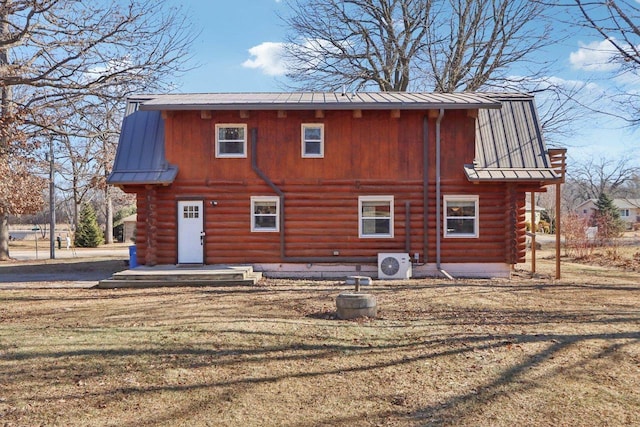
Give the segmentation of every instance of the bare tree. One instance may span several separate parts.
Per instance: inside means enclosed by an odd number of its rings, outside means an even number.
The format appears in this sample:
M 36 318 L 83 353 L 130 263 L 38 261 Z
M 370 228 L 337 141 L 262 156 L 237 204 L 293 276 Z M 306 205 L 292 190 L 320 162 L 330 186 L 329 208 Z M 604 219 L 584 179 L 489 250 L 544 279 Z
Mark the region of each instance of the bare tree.
M 541 128 L 547 144 L 552 146 L 563 143 L 569 138 L 574 136 L 580 131 L 575 128 L 580 121 L 593 114 L 591 110 L 582 108 L 582 104 L 588 101 L 584 97 L 596 97 L 588 91 L 589 83 L 583 82 L 566 82 L 547 77 L 531 79 L 527 82 L 523 81 L 521 86 L 526 92 L 536 95 L 537 110 L 540 116 Z
M 634 199 L 640 199 L 640 170 L 638 170 L 625 186 L 623 193 L 623 198 Z
M 91 145 L 95 145 L 92 155 L 91 169 L 92 175 L 89 183 L 90 189 L 102 193 L 99 198 L 104 206 L 103 212 L 105 223 L 105 243 L 113 243 L 113 194 L 122 192 L 108 185 L 106 181 L 111 169 L 115 156 L 122 119 L 121 103 L 98 98 L 99 102 L 88 105 L 77 112 L 77 116 L 81 118 L 79 123 L 84 123 L 86 128 L 83 136 L 89 140 Z
M 589 30 L 605 39 L 609 48 L 609 52 L 605 52 L 607 57 L 607 64 L 598 65 L 608 65 L 615 80 L 622 82 L 630 78 L 637 82 L 640 71 L 640 5 L 637 0 L 571 0 L 564 4 L 570 12 L 573 11 L 577 19 L 572 20 L 571 24 L 579 28 Z M 629 90 L 623 83 L 617 88 L 617 92 L 612 98 L 617 107 L 616 111 L 600 110 L 600 112 L 622 118 L 633 126 L 640 126 L 640 94 L 634 90 Z
M 624 156 L 616 160 L 603 157 L 597 158 L 590 158 L 582 162 L 573 162 L 570 166 L 567 174 L 575 188 L 576 194 L 584 200 L 592 198 L 597 198 L 602 194 L 608 194 L 614 197 L 623 195 L 626 184 L 631 184 L 640 172 L 640 168 L 637 164 L 637 159 L 630 155 Z
M 537 3 L 524 0 L 292 0 L 288 3 L 292 12 L 288 17 L 283 18 L 290 31 L 285 48 L 285 60 L 290 71 L 287 75 L 298 85 L 307 89 L 337 90 L 344 85 L 354 89 L 373 88 L 383 91 L 401 91 L 428 88 L 440 92 L 471 91 L 493 86 L 515 85 L 524 80 L 508 75 L 509 67 L 516 63 L 523 65 L 534 62 L 534 54 L 553 42 L 544 14 L 547 9 Z M 535 66 L 538 73 L 542 68 L 542 61 Z
M 435 25 L 430 27 L 427 48 L 427 55 L 430 73 L 435 81 L 435 91 L 442 92 L 473 91 L 488 87 L 514 87 L 542 75 L 541 71 L 545 68 L 545 61 L 539 60 L 534 56 L 555 41 L 551 33 L 551 27 L 545 14 L 548 9 L 534 2 L 523 0 L 450 0 L 441 2 Z M 516 64 L 524 68 L 533 63 L 535 69 L 529 69 L 525 77 L 517 78 L 512 75 L 511 67 Z
M 593 30 L 609 41 L 616 51 L 611 57 L 611 61 L 615 61 L 623 71 L 637 72 L 640 68 L 640 6 L 636 0 L 573 0 L 583 19 L 576 24 Z
M 288 3 L 292 13 L 283 20 L 292 29 L 287 41 L 285 58 L 289 69 L 289 77 L 306 88 L 338 89 L 344 85 L 360 88 L 373 86 L 383 91 L 406 91 L 411 81 L 411 75 L 419 66 L 418 53 L 424 50 L 427 40 L 427 31 L 433 20 L 431 16 L 432 0 L 293 0 Z
M 0 182 L 15 182 L 21 179 L 10 166 L 22 141 L 28 141 L 20 135 L 41 129 L 56 132 L 64 128 L 56 118 L 54 112 L 72 103 L 76 103 L 89 95 L 109 99 L 120 99 L 133 90 L 153 84 L 157 87 L 182 70 L 188 57 L 188 49 L 194 36 L 180 11 L 170 8 L 169 3 L 162 0 L 118 0 L 111 2 L 83 2 L 71 0 L 0 0 L 0 89 L 1 93 L 0 116 Z M 6 202 L 12 198 L 24 196 L 23 192 L 11 193 L 11 189 L 0 188 L 0 250 L 0 260 L 8 259 L 8 216 L 17 209 L 17 202 Z M 24 157 L 35 150 L 22 150 Z M 25 204 L 24 208 L 33 209 L 33 204 Z

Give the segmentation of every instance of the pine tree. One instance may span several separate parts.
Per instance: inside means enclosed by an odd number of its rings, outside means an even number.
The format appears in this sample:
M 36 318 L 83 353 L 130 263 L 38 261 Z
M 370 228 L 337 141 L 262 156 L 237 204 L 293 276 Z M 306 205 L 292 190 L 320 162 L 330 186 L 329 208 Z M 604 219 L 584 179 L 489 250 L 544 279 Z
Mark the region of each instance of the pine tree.
M 81 209 L 78 227 L 76 231 L 74 244 L 78 247 L 96 247 L 103 243 L 104 241 L 103 233 L 98 224 L 95 211 L 90 204 L 84 204 Z
M 624 229 L 619 210 L 614 204 L 612 199 L 605 193 L 601 193 L 596 203 L 596 210 L 594 213 L 592 220 L 592 224 L 598 227 L 598 234 L 601 239 L 606 240 L 619 236 Z

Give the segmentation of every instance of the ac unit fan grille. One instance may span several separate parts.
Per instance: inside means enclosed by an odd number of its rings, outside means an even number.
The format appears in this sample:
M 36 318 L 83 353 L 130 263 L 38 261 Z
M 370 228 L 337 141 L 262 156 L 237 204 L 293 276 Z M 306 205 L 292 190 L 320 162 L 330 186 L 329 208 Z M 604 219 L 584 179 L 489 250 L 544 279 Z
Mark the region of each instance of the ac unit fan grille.
M 387 257 L 382 260 L 380 264 L 380 268 L 385 275 L 389 276 L 393 276 L 399 272 L 400 265 L 397 259 L 393 257 Z

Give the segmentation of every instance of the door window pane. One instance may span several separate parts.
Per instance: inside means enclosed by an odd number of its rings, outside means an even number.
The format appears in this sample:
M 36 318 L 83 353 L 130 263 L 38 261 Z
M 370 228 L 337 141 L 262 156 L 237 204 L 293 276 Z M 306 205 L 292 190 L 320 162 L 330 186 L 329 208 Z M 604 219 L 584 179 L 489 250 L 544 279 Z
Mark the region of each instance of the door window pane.
M 199 218 L 199 206 L 183 206 L 183 218 L 187 219 L 190 218 Z

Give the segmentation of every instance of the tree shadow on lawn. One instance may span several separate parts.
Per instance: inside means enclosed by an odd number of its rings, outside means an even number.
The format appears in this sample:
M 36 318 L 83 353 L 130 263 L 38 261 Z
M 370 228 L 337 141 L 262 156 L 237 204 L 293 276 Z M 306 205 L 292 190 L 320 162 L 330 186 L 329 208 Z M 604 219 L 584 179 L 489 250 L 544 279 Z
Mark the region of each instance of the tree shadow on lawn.
M 222 351 L 189 348 L 175 349 L 168 353 L 147 351 L 139 353 L 125 349 L 107 351 L 86 349 L 77 351 L 44 353 L 36 355 L 14 355 L 11 359 L 38 357 L 62 358 L 69 361 L 70 366 L 77 366 L 76 357 L 96 357 L 111 360 L 115 357 L 148 355 L 174 358 L 174 368 L 195 369 L 209 364 L 182 363 L 199 356 L 211 356 L 215 359 L 225 357 L 246 357 L 240 361 L 233 359 L 226 361 L 212 360 L 211 364 L 219 365 L 257 362 L 303 360 L 334 358 L 337 352 L 356 353 L 350 357 L 356 357 L 358 352 L 385 351 L 391 355 L 407 348 L 413 349 L 428 348 L 432 350 L 416 356 L 389 357 L 388 361 L 376 363 L 366 363 L 353 367 L 336 367 L 332 369 L 311 370 L 258 377 L 238 377 L 227 380 L 186 384 L 125 386 L 99 392 L 69 394 L 58 397 L 65 400 L 81 400 L 89 395 L 116 402 L 124 396 L 140 396 L 162 392 L 186 392 L 207 389 L 223 390 L 236 386 L 246 387 L 266 383 L 273 383 L 283 380 L 317 378 L 327 376 L 353 374 L 409 364 L 432 359 L 501 348 L 507 345 L 520 345 L 536 343 L 549 343 L 544 349 L 528 356 L 525 360 L 502 371 L 495 379 L 441 401 L 436 404 L 411 411 L 404 408 L 394 412 L 384 408 L 378 413 L 368 414 L 372 418 L 384 419 L 389 417 L 428 421 L 430 425 L 453 425 L 478 412 L 480 408 L 503 397 L 541 386 L 534 381 L 519 381 L 523 375 L 533 369 L 543 369 L 543 365 L 567 348 L 585 341 L 609 341 L 610 345 L 586 359 L 577 360 L 571 365 L 561 365 L 544 375 L 548 377 L 559 375 L 585 365 L 588 361 L 603 358 L 625 346 L 640 343 L 640 331 L 627 333 L 560 335 L 510 335 L 486 337 L 468 336 L 447 339 L 447 345 L 454 348 L 433 349 L 438 340 L 428 341 L 407 345 L 367 348 L 356 345 L 300 345 L 271 347 L 256 349 L 230 349 Z M 194 416 L 193 412 L 185 411 L 181 408 L 172 408 L 168 414 L 159 414 L 155 421 L 168 420 L 180 421 L 180 414 Z M 353 417 L 332 418 L 326 422 L 348 423 Z M 317 425 L 321 420 L 312 420 L 309 425 Z M 294 351 L 305 353 L 298 355 L 286 355 Z M 8 359 L 6 355 L 2 359 Z
M 88 396 L 107 402 L 118 402 L 124 396 L 152 397 L 159 392 L 179 393 L 203 390 L 223 394 L 237 387 L 243 388 L 293 379 L 311 379 L 318 382 L 321 377 L 369 372 L 441 358 L 449 358 L 521 346 L 528 348 L 522 359 L 510 363 L 474 386 L 461 387 L 458 391 L 435 397 L 436 403 L 418 408 L 402 405 L 401 396 L 397 399 L 397 412 L 381 406 L 379 412 L 369 415 L 381 419 L 390 418 L 436 425 L 453 425 L 460 424 L 506 396 L 522 394 L 544 386 L 528 377 L 533 369 L 537 374 L 559 379 L 569 371 L 583 367 L 591 361 L 608 357 L 625 347 L 636 346 L 640 343 L 640 332 L 637 328 L 624 332 L 599 327 L 595 332 L 562 333 L 557 331 L 570 324 L 613 326 L 625 324 L 632 328 L 640 323 L 640 313 L 626 310 L 590 309 L 586 311 L 494 309 L 474 309 L 462 306 L 447 307 L 441 304 L 417 313 L 402 324 L 404 328 L 413 321 L 432 324 L 441 332 L 425 339 L 424 335 L 415 335 L 418 339 L 408 340 L 400 334 L 356 343 L 344 337 L 321 342 L 317 336 L 306 337 L 305 323 L 300 323 L 300 333 L 290 337 L 291 345 L 240 346 L 231 341 L 223 343 L 222 349 L 207 341 L 205 335 L 193 342 L 173 344 L 152 340 L 148 348 L 136 349 L 123 334 L 114 346 L 103 346 L 80 343 L 78 347 L 53 351 L 23 351 L 0 347 L 0 360 L 7 363 L 0 374 L 7 383 L 32 383 L 34 378 L 52 378 L 64 373 L 52 373 L 49 368 L 35 371 L 23 368 L 33 359 L 50 359 L 56 362 L 58 372 L 77 372 L 83 363 L 96 367 L 97 372 L 87 371 L 85 375 L 99 375 L 102 365 L 127 373 L 140 361 L 156 360 L 155 365 L 167 369 L 196 369 L 223 366 L 233 367 L 237 374 L 230 378 L 217 380 L 198 380 L 182 384 L 118 384 L 89 391 L 67 392 L 59 398 L 79 402 Z M 247 342 L 268 342 L 262 336 L 276 333 L 252 329 L 260 319 L 238 318 L 237 327 L 218 329 L 209 327 L 192 331 L 193 326 L 215 324 L 216 318 L 203 322 L 202 313 L 184 313 L 193 317 L 193 324 L 183 332 L 255 335 L 256 339 Z M 295 361 L 307 361 L 301 369 L 282 369 L 272 374 L 266 371 L 260 375 L 244 375 L 243 365 Z M 154 414 L 156 422 L 185 419 L 204 409 L 192 402 Z M 579 353 L 569 364 L 548 365 L 550 361 L 582 343 L 598 343 L 598 349 L 588 353 Z M 212 289 L 184 292 L 191 295 L 219 295 L 237 292 L 240 299 L 247 295 L 245 287 L 220 293 Z M 529 332 L 495 331 L 489 327 L 507 325 L 540 325 Z M 309 421 L 309 425 L 317 425 L 322 422 L 347 425 L 358 419 L 347 416 Z M 330 328 L 334 323 L 313 314 L 298 317 L 314 326 L 317 321 Z M 461 327 L 468 325 L 481 326 L 477 333 L 457 332 L 446 325 Z M 138 333 L 149 333 L 149 327 L 138 329 L 114 325 L 115 330 L 130 329 L 131 339 Z M 369 328 L 396 328 L 396 324 L 378 323 L 374 320 L 365 324 Z M 86 296 L 102 295 L 107 301 L 113 294 L 101 290 Z M 353 321 L 339 321 L 334 326 L 355 326 Z M 35 392 L 34 399 L 46 402 L 46 394 Z M 259 288 L 261 292 L 277 295 L 277 289 Z M 138 291 L 126 291 L 122 295 L 139 296 Z M 400 313 L 393 312 L 391 321 L 397 321 Z M 130 311 L 140 313 L 140 307 L 128 307 Z M 162 294 L 171 295 L 176 291 L 166 289 Z M 374 353 L 385 358 L 368 359 Z M 306 300 L 310 297 L 303 292 L 299 297 Z M 628 286 L 613 289 L 627 292 Z M 156 292 L 140 291 L 158 297 Z M 278 304 L 280 300 L 276 299 L 266 303 Z M 359 360 L 355 364 L 346 359 Z
M 634 281 L 627 284 L 580 283 L 567 283 L 547 281 L 536 283 L 536 281 L 529 279 L 516 279 L 500 281 L 479 281 L 472 279 L 457 279 L 453 281 L 443 279 L 435 283 L 421 283 L 421 279 L 415 279 L 415 283 L 408 283 L 404 282 L 398 285 L 393 285 L 392 290 L 388 287 L 379 288 L 375 286 L 369 287 L 363 290 L 377 290 L 381 289 L 389 291 L 395 290 L 400 291 L 411 290 L 415 291 L 431 289 L 442 289 L 465 288 L 478 289 L 482 288 L 497 289 L 513 292 L 536 290 L 542 291 L 549 290 L 604 290 L 633 292 L 640 291 L 640 285 Z
M 523 362 L 503 371 L 495 380 L 489 382 L 466 393 L 461 393 L 440 404 L 422 408 L 412 414 L 412 419 L 428 419 L 432 422 L 428 425 L 455 425 L 471 415 L 479 413 L 483 407 L 488 405 L 504 396 L 512 396 L 516 393 L 521 393 L 540 386 L 534 381 L 528 381 L 524 380 L 524 374 L 530 370 L 536 368 L 542 369 L 543 364 L 555 357 L 567 348 L 585 341 L 604 340 L 613 342 L 599 352 L 587 358 L 580 359 L 571 365 L 560 365 L 550 372 L 544 373 L 546 377 L 558 376 L 574 369 L 582 367 L 587 364 L 589 360 L 595 360 L 607 357 L 624 347 L 640 343 L 640 332 L 630 332 L 628 333 L 572 335 L 560 335 L 538 336 L 540 342 L 550 342 L 549 346 L 545 349 L 530 356 Z M 519 344 L 535 342 L 529 338 L 513 341 Z M 625 344 L 617 340 L 627 340 Z
M 143 396 L 166 392 L 186 392 L 204 390 L 225 393 L 237 386 L 242 388 L 285 380 L 317 378 L 328 376 L 368 372 L 440 358 L 448 358 L 478 352 L 501 350 L 511 346 L 544 345 L 541 349 L 528 353 L 521 362 L 511 364 L 475 387 L 466 387 L 459 393 L 440 398 L 437 403 L 417 409 L 404 406 L 400 395 L 397 400 L 398 411 L 383 407 L 369 417 L 403 419 L 409 422 L 424 422 L 430 425 L 456 425 L 456 421 L 462 422 L 503 397 L 525 392 L 542 386 L 536 381 L 530 381 L 525 376 L 533 369 L 538 369 L 541 375 L 546 368 L 545 364 L 571 347 L 587 342 L 607 342 L 599 351 L 576 358 L 572 364 L 561 364 L 544 373 L 545 377 L 560 377 L 568 371 L 585 366 L 589 361 L 607 357 L 624 347 L 640 344 L 640 331 L 625 332 L 581 333 L 574 334 L 550 333 L 440 334 L 429 339 L 407 342 L 381 342 L 370 345 L 348 341 L 306 344 L 302 335 L 292 344 L 249 348 L 241 347 L 213 348 L 207 341 L 181 346 L 156 345 L 152 348 L 138 350 L 127 346 L 107 349 L 90 346 L 66 351 L 24 352 L 3 351 L 0 361 L 28 363 L 30 359 L 50 358 L 64 364 L 58 366 L 62 373 L 77 370 L 83 359 L 121 368 L 125 372 L 132 368 L 126 358 L 158 359 L 169 368 L 195 369 L 213 366 L 238 366 L 237 375 L 228 379 L 175 384 L 122 385 L 108 389 L 66 394 L 58 398 L 80 402 L 89 395 L 107 402 L 117 402 L 124 396 Z M 284 362 L 293 360 L 310 361 L 303 370 L 286 370 L 273 374 L 247 376 L 242 374 L 242 364 Z M 194 415 L 194 411 L 203 410 L 201 406 L 190 408 L 178 406 L 156 414 L 155 422 L 172 420 L 177 422 Z M 333 360 L 341 354 L 353 358 L 362 358 L 359 364 L 348 366 L 333 363 L 331 368 L 320 368 L 311 362 Z M 527 315 L 527 323 L 547 324 L 550 320 L 549 313 L 535 311 Z M 564 321 L 590 323 L 589 319 L 568 314 L 565 320 L 560 313 L 552 317 L 554 323 L 563 325 Z M 308 425 L 316 425 L 321 422 L 347 424 L 358 419 L 346 416 L 322 420 L 311 420 Z M 15 372 L 4 369 L 5 380 L 18 381 L 26 373 L 17 366 Z M 231 330 L 216 330 L 217 333 L 239 333 L 261 335 L 266 332 L 240 328 Z M 498 319 L 515 314 L 483 310 L 482 316 Z M 388 354 L 384 360 L 368 361 L 366 356 L 373 353 Z M 52 374 L 48 372 L 29 372 L 30 378 Z M 464 320 L 435 315 L 444 322 Z M 467 322 L 477 321 L 477 313 L 469 313 Z M 608 313 L 614 322 L 624 313 Z M 626 319 L 632 324 L 637 317 Z M 47 400 L 36 395 L 35 400 Z

